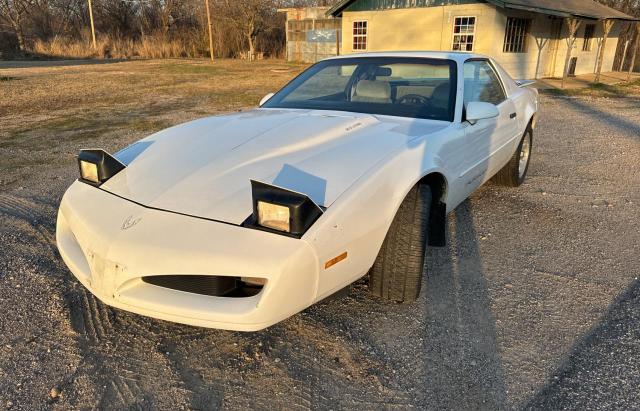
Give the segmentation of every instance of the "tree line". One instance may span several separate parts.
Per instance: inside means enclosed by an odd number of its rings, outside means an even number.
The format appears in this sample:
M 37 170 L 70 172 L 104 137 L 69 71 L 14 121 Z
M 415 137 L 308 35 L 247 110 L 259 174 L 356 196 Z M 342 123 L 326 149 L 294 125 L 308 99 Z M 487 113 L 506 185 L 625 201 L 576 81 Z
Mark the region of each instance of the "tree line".
M 206 6 L 205 0 L 0 0 L 0 54 L 40 54 L 73 57 L 200 57 L 209 55 Z M 276 12 L 279 8 L 324 5 L 331 4 L 329 0 L 209 0 L 214 44 L 215 57 L 253 57 L 257 55 L 280 56 L 284 53 L 285 39 L 284 14 Z M 92 44 L 90 14 L 95 22 L 96 48 Z
M 69 57 L 148 57 L 155 58 L 178 57 L 201 57 L 209 55 L 208 25 L 205 0 L 0 0 L 0 57 L 10 57 L 18 55 Z M 285 37 L 284 14 L 276 11 L 281 8 L 331 5 L 337 0 L 208 0 L 212 23 L 214 56 L 252 58 L 263 56 L 268 57 L 280 57 L 284 55 Z M 603 3 L 631 15 L 640 16 L 640 0 L 597 0 Z M 619 49 L 623 48 L 626 40 L 631 40 L 636 33 L 633 25 L 623 28 Z M 95 22 L 96 46 L 92 43 L 90 14 Z M 631 48 L 640 46 L 630 41 L 626 46 Z
M 615 58 L 614 66 L 621 70 L 627 69 L 631 62 L 634 48 L 640 54 L 640 27 L 636 24 L 626 24 L 620 33 L 618 45 Z M 640 17 L 640 0 L 596 0 L 599 2 L 613 8 L 632 16 Z M 640 59 L 637 59 L 635 67 L 636 72 L 640 67 Z

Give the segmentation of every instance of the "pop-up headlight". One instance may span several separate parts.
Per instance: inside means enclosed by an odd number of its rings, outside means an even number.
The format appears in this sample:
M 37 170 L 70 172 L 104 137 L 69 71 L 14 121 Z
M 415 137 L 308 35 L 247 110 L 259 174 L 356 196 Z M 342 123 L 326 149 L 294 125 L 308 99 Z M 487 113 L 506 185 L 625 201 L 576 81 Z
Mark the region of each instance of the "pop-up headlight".
M 288 206 L 273 204 L 263 201 L 258 201 L 257 205 L 258 215 L 257 221 L 259 225 L 285 232 L 290 232 L 290 211 Z
M 106 152 L 99 149 L 93 149 L 91 150 L 81 150 L 78 156 L 78 161 L 80 173 L 80 180 L 89 184 L 96 186 L 100 185 L 126 167 L 126 166 Z
M 251 180 L 253 200 L 253 214 L 247 222 L 247 225 L 282 232 L 295 237 L 301 237 L 314 222 L 323 214 L 323 210 L 305 194 L 300 193 L 260 182 Z

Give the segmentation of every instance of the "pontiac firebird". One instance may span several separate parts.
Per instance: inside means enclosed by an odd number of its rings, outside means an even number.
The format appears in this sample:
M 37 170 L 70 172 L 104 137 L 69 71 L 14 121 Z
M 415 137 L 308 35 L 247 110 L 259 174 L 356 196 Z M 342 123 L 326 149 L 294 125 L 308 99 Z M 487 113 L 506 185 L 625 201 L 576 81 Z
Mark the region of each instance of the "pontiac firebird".
M 247 331 L 260 330 L 285 319 L 369 274 L 370 293 L 388 300 L 410 303 L 420 294 L 426 246 L 444 246 L 447 214 L 490 178 L 506 186 L 518 186 L 523 182 L 529 165 L 538 103 L 538 91 L 513 79 L 493 59 L 468 53 L 401 52 L 355 54 L 326 59 L 310 67 L 276 93 L 267 95 L 256 109 L 197 120 L 158 132 L 114 154 L 99 150 L 82 150 L 78 156 L 80 178 L 66 191 L 59 209 L 56 238 L 62 259 L 81 283 L 106 304 L 143 315 L 196 326 Z

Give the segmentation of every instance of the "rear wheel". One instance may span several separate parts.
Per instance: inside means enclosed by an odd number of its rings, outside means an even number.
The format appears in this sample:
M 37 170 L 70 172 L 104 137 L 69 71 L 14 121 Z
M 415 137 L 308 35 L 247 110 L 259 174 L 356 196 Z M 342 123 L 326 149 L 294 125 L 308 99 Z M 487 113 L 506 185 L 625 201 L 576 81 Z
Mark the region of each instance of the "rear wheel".
M 508 163 L 493 177 L 493 181 L 502 185 L 514 187 L 520 186 L 524 182 L 528 170 L 531 156 L 532 142 L 533 133 L 531 128 L 528 127 L 516 151 Z
M 393 221 L 374 264 L 370 271 L 369 289 L 372 294 L 390 300 L 400 302 L 410 302 L 416 300 L 420 293 L 428 231 L 428 226 L 432 194 L 429 186 L 418 184 L 408 194 L 401 205 Z

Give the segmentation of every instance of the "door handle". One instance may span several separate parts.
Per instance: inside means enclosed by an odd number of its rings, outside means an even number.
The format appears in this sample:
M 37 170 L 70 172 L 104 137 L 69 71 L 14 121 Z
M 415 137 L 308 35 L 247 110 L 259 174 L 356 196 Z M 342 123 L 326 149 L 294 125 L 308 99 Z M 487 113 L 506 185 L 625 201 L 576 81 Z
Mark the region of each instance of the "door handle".
M 510 115 L 510 119 L 513 119 L 517 117 L 517 113 L 513 112 L 515 113 L 511 113 Z

